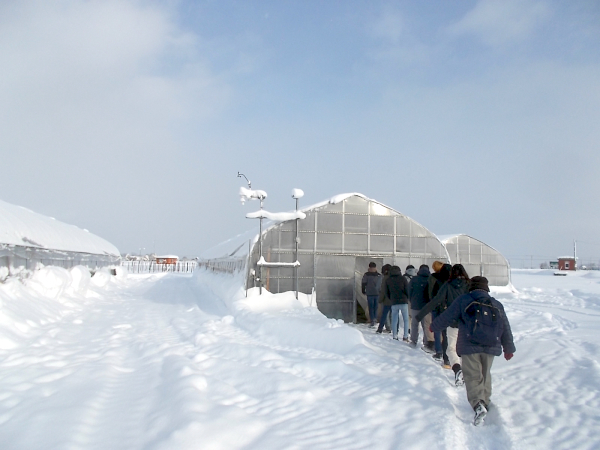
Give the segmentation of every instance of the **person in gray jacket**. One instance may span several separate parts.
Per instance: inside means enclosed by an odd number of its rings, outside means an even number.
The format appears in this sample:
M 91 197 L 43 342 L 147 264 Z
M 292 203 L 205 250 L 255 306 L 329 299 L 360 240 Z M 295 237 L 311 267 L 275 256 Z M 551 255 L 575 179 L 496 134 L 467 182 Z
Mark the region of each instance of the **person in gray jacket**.
M 382 277 L 377 271 L 375 262 L 370 262 L 368 270 L 363 276 L 361 285 L 363 294 L 367 296 L 368 307 L 369 313 L 370 327 L 374 327 L 376 320 L 379 294 L 381 289 Z

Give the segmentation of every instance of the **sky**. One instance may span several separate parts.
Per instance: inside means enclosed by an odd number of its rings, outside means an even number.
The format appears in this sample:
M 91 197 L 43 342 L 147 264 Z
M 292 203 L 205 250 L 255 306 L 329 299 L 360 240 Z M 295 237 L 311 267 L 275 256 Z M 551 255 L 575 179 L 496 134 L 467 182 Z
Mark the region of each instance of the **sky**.
M 253 188 L 267 191 L 266 209 L 273 212 L 293 210 L 292 188 L 305 190 L 300 206 L 316 203 L 343 192 L 360 192 L 407 215 L 437 234 L 466 233 L 500 250 L 517 268 L 526 261 L 572 254 L 575 239 L 580 258 L 600 261 L 600 204 L 597 198 L 600 176 L 600 5 L 595 1 L 333 1 L 62 1 L 0 2 L 0 156 L 2 160 L 1 199 L 87 229 L 114 244 L 123 253 L 154 252 L 193 257 L 216 244 L 258 225 L 244 216 L 259 207 L 254 201 L 241 206 L 237 193 L 246 181 L 236 176 L 239 170 L 251 180 Z

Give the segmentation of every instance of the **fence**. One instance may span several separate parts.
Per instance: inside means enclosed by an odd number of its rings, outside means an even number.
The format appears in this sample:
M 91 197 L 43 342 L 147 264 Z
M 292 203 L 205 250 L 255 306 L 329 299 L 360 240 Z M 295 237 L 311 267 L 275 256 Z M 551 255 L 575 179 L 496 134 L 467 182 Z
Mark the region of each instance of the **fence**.
M 239 259 L 220 259 L 204 260 L 199 262 L 199 267 L 204 268 L 213 272 L 220 273 L 226 273 L 233 274 L 241 271 L 246 268 L 246 258 Z
M 129 273 L 135 273 L 139 274 L 144 273 L 164 273 L 168 272 L 185 273 L 192 273 L 196 269 L 198 265 L 196 261 L 179 261 L 173 264 L 160 264 L 153 261 L 121 261 L 121 266 L 127 269 Z
M 91 270 L 95 270 L 103 267 L 110 267 L 119 264 L 119 256 L 115 255 L 103 255 L 48 249 L 33 247 L 28 247 L 0 244 L 0 267 L 6 267 L 10 275 L 28 276 L 27 274 L 31 271 L 38 270 L 45 266 L 56 266 L 69 269 L 77 265 L 82 265 L 87 267 Z

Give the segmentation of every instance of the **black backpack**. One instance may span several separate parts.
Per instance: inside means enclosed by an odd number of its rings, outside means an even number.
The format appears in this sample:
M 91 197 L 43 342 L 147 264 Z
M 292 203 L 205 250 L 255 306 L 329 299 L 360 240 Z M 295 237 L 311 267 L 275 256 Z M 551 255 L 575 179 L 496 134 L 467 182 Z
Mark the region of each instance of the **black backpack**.
M 484 346 L 494 346 L 500 343 L 500 339 L 503 332 L 503 321 L 501 312 L 497 307 L 493 305 L 490 298 L 485 298 L 473 301 L 465 308 L 465 312 L 468 319 L 467 324 L 467 338 L 471 343 Z

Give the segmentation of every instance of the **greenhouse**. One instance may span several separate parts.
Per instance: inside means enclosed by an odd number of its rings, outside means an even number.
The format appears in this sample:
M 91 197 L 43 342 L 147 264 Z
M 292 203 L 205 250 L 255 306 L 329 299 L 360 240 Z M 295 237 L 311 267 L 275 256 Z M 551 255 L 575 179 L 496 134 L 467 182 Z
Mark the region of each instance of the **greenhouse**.
M 114 245 L 84 229 L 61 222 L 53 218 L 39 214 L 25 208 L 0 201 L 0 273 L 4 273 L 3 278 L 9 275 L 15 275 L 47 265 L 53 265 L 68 268 L 77 265 L 84 265 L 92 269 L 117 264 L 120 258 L 119 251 Z
M 351 322 L 356 320 L 360 304 L 366 311 L 366 299 L 361 292 L 360 285 L 363 273 L 367 270 L 369 262 L 374 260 L 379 271 L 384 264 L 399 265 L 403 270 L 409 263 L 417 267 L 422 264 L 431 265 L 436 260 L 450 262 L 446 248 L 435 235 L 417 222 L 387 206 L 359 194 L 344 194 L 302 210 L 306 218 L 267 224 L 264 229 L 261 243 L 255 230 L 226 242 L 202 255 L 200 265 L 218 271 L 244 270 L 247 288 L 261 285 L 270 292 L 277 293 L 296 290 L 296 283 L 299 291 L 308 294 L 315 292 L 318 309 L 327 316 Z M 298 248 L 296 254 L 296 225 L 298 237 Z
M 477 275 L 484 276 L 488 279 L 491 286 L 507 286 L 510 282 L 510 267 L 508 262 L 502 254 L 490 246 L 470 236 L 463 234 L 448 236 L 440 236 L 440 239 L 447 249 L 450 259 L 453 264 L 459 263 L 464 266 L 469 276 L 472 277 Z

